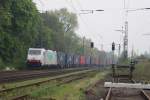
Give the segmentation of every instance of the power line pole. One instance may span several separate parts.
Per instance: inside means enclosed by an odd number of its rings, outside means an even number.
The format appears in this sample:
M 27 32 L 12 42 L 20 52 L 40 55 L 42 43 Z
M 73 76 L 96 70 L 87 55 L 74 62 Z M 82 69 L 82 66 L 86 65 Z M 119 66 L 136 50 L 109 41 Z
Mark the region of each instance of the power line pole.
M 119 44 L 118 56 L 119 59 L 120 57 L 121 45 Z
M 132 45 L 131 57 L 131 59 L 134 59 L 134 46 Z
M 124 0 L 124 4 L 125 14 L 125 30 L 124 41 L 123 45 L 124 43 L 124 54 L 123 52 L 124 56 L 124 59 L 127 59 L 128 55 L 128 23 L 127 19 L 128 15 L 128 11 L 126 11 L 127 7 L 126 6 L 126 0 Z
M 114 30 L 117 31 L 122 32 L 123 36 L 123 58 L 126 59 L 128 55 L 128 23 L 129 22 L 125 21 L 125 30 L 123 26 L 121 30 Z M 121 45 L 119 44 L 120 45 L 119 48 L 120 49 Z M 121 54 L 119 53 L 118 53 L 119 55 Z M 120 50 L 118 51 L 120 52 Z
M 125 14 L 125 24 L 124 22 L 125 26 L 125 28 L 124 35 L 125 33 L 124 37 L 123 50 L 124 59 L 127 59 L 128 57 L 128 19 L 127 21 L 128 13 L 128 8 L 126 6 L 126 0 L 124 0 L 124 4 Z
M 124 43 L 124 58 L 127 59 L 128 57 L 128 21 L 125 21 L 125 30 Z
M 112 46 L 112 70 L 113 82 L 115 79 L 115 68 L 114 55 L 115 47 L 115 43 L 113 41 Z
M 83 37 L 83 55 L 85 55 L 85 37 Z

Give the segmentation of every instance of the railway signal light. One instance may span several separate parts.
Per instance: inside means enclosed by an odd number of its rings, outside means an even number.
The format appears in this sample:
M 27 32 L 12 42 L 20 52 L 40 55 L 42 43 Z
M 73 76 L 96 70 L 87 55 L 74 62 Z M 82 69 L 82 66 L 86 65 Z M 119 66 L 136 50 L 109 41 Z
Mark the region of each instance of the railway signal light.
M 91 42 L 91 48 L 94 48 L 94 44 L 95 43 Z
M 112 51 L 116 50 L 115 49 L 115 43 L 113 41 L 112 46 Z

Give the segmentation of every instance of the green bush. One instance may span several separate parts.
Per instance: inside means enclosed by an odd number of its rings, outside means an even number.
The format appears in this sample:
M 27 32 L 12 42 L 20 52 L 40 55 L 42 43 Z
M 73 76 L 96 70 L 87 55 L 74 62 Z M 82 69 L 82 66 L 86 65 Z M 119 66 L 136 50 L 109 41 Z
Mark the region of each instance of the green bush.
M 149 61 L 144 62 L 146 61 L 142 62 L 141 62 L 136 65 L 135 68 L 133 76 L 134 76 L 134 79 L 139 80 L 150 81 L 150 77 L 149 79 L 150 75 L 150 69 L 149 71 L 150 63 Z

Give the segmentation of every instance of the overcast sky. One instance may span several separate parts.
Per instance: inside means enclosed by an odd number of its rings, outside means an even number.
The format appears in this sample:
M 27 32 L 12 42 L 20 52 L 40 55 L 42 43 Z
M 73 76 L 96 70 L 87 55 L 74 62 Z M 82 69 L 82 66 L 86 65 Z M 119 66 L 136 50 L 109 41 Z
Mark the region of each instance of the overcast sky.
M 124 4 L 124 0 L 33 0 L 37 5 L 38 9 L 43 11 L 47 10 L 51 10 L 63 8 L 68 8 L 68 10 L 77 14 L 78 15 L 78 19 L 79 27 L 77 31 L 78 35 L 83 37 L 84 36 L 87 38 L 91 38 L 97 48 L 101 49 L 101 44 L 104 44 L 103 49 L 107 51 L 111 51 L 111 47 L 110 45 L 113 41 L 116 43 L 121 43 L 122 45 L 123 36 L 120 32 L 114 31 L 117 30 L 121 30 L 121 27 L 124 26 L 125 16 Z M 129 40 L 129 54 L 133 46 L 135 50 L 135 51 L 139 53 L 143 53 L 145 51 L 150 52 L 150 35 L 148 36 L 144 36 L 141 34 L 150 33 L 150 10 L 141 10 L 139 11 L 133 11 L 128 13 L 129 29 L 128 28 Z M 126 0 L 126 7 L 130 9 L 149 8 L 150 8 L 150 0 Z M 87 10 L 91 10 L 102 9 L 105 11 L 103 12 L 95 12 L 92 14 L 80 14 L 82 9 Z

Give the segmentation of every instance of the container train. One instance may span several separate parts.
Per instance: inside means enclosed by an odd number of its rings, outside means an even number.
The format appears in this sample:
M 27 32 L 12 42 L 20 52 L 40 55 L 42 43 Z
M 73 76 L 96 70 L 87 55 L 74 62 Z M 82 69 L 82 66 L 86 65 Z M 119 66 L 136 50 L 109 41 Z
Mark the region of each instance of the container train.
M 52 51 L 54 50 L 47 50 L 43 48 L 29 48 L 27 58 L 27 64 L 28 66 L 37 67 L 35 68 L 39 67 L 43 67 L 44 69 L 44 67 L 48 68 L 46 67 L 57 68 L 63 68 L 78 67 L 82 67 L 86 66 L 84 67 L 95 66 L 100 66 L 109 65 L 110 63 L 109 59 L 102 57 L 85 56 L 81 55 L 67 53 Z

